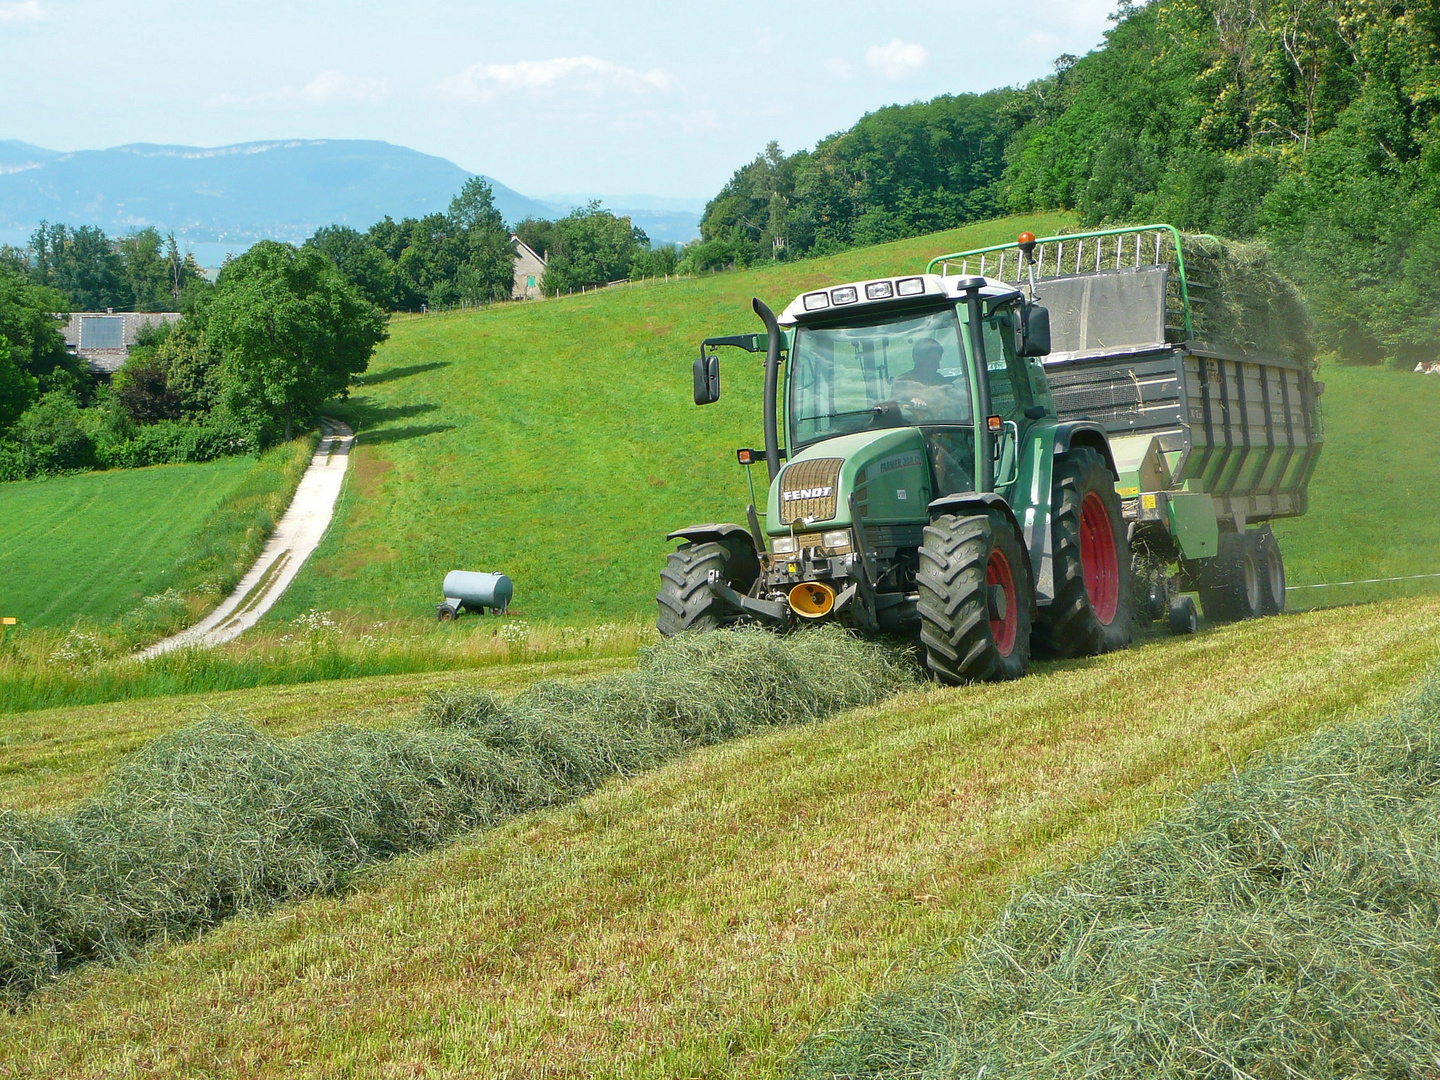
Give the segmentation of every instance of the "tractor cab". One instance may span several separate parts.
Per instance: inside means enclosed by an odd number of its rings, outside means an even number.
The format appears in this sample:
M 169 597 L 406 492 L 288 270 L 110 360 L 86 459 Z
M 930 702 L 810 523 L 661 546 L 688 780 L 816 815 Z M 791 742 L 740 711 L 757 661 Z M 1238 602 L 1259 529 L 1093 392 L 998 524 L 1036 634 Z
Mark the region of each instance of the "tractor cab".
M 786 443 L 793 460 L 825 452 L 823 444 L 832 438 L 904 428 L 916 429 L 922 439 L 930 497 L 1010 487 L 1015 482 L 1019 439 L 1026 426 L 1054 413 L 1039 356 L 1048 351 L 1047 319 L 1016 288 L 981 278 L 923 276 L 851 283 L 800 295 L 776 320 L 789 339 L 785 402 Z M 779 535 L 780 520 L 771 521 L 771 535 Z

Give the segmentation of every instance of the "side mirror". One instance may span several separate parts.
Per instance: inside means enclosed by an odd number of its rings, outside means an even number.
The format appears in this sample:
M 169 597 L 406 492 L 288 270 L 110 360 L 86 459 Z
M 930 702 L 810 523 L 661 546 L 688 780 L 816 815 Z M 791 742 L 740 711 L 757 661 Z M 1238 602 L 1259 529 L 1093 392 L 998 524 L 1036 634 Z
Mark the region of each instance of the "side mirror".
M 1040 357 L 1048 355 L 1051 350 L 1051 339 L 1049 313 L 1047 308 L 1033 304 L 1027 306 L 1023 315 L 1023 337 L 1020 355 L 1028 357 Z
M 694 388 L 694 400 L 696 405 L 706 405 L 719 401 L 720 395 L 719 356 L 701 354 L 694 362 L 693 368 Z

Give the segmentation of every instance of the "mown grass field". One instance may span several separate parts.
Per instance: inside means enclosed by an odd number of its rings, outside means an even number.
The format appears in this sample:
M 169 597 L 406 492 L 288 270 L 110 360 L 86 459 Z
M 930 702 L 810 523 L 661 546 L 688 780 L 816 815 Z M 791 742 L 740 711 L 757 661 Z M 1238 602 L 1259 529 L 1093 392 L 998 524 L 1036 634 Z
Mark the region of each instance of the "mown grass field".
M 363 383 L 337 411 L 360 435 L 348 484 L 329 534 L 275 612 L 278 619 L 312 608 L 431 619 L 443 575 L 452 568 L 505 571 L 517 582 L 514 609 L 527 618 L 584 621 L 653 614 L 653 597 L 670 530 L 698 521 L 741 520 L 750 495 L 732 451 L 759 441 L 762 359 L 729 349 L 722 362 L 723 399 L 705 410 L 693 406 L 690 365 L 704 336 L 757 331 L 750 301 L 757 294 L 778 310 L 798 292 L 822 282 L 923 268 L 933 254 L 1012 239 L 1023 227 L 1052 232 L 1068 222 L 1064 215 L 1046 214 L 989 222 L 946 233 L 761 270 L 610 290 L 560 300 L 393 320 L 391 339 L 379 350 Z
M 349 894 L 230 922 L 198 941 L 156 945 L 133 966 L 83 969 L 0 1021 L 0 1075 L 775 1076 L 814 1027 L 912 968 L 946 961 L 1022 879 L 1091 855 L 1263 746 L 1384 703 L 1437 661 L 1440 597 L 1423 596 L 1218 628 L 1090 661 L 1043 665 L 1017 684 L 917 692 L 816 725 L 715 746 L 571 804 L 468 836 L 445 850 L 369 872 Z M 411 717 L 430 692 L 464 684 L 516 691 L 543 677 L 582 677 L 625 668 L 647 615 L 668 528 L 743 507 L 748 495 L 731 449 L 756 442 L 760 366 L 755 357 L 726 355 L 722 404 L 699 411 L 689 401 L 688 363 L 700 336 L 751 329 L 750 295 L 778 303 L 815 282 L 919 265 L 933 251 L 1008 239 L 1023 223 L 1010 221 L 792 266 L 538 304 L 402 320 L 344 413 L 362 435 L 335 525 L 263 634 L 216 654 L 218 686 L 249 663 L 329 681 L 200 694 L 208 677 L 166 686 L 173 696 L 9 715 L 0 729 L 0 810 L 53 811 L 95 791 L 119 757 L 155 736 L 218 712 L 287 736 L 335 722 L 388 727 Z M 1307 517 L 1279 526 L 1292 584 L 1440 570 L 1431 505 L 1440 470 L 1429 444 L 1440 379 L 1325 365 L 1326 444 Z M 493 635 L 498 619 L 457 624 L 454 648 L 434 648 L 433 601 L 446 568 L 503 568 L 518 580 L 516 642 Z M 571 656 L 551 622 L 620 621 L 628 648 L 537 664 L 523 634 Z M 283 625 L 310 607 L 345 614 L 344 647 Z M 378 648 L 409 674 L 345 680 L 333 674 Z M 78 695 L 121 673 L 108 662 L 74 672 Z M 1377 590 L 1292 594 L 1292 603 L 1351 601 Z M 434 671 L 460 658 L 484 671 Z
M 213 462 L 100 472 L 0 484 L 0 612 L 17 617 L 24 626 L 62 626 L 80 614 L 107 621 L 128 611 L 143 597 L 161 593 L 174 584 L 173 568 L 209 514 L 256 464 L 252 458 L 229 458 Z
M 819 724 L 714 747 L 570 805 L 469 836 L 444 851 L 390 865 L 348 896 L 293 905 L 272 916 L 231 922 L 198 942 L 160 945 L 135 968 L 85 970 L 0 1021 L 6 1067 L 15 1075 L 473 1076 L 775 1076 L 814 1025 L 919 963 L 944 961 L 1027 875 L 1089 856 L 1261 746 L 1370 709 L 1390 699 L 1436 660 L 1440 599 L 1260 619 L 1085 662 L 1049 666 L 1014 684 L 917 692 Z M 103 749 L 54 772 L 68 799 L 93 785 L 107 755 Z M 50 732 L 83 731 L 95 714 L 82 710 L 48 717 Z M 248 714 L 287 709 L 272 696 Z M 334 701 L 341 720 L 365 706 Z M 377 698 L 396 691 L 394 682 L 374 685 Z
M 544 678 L 577 678 L 628 667 L 634 659 L 621 657 L 499 665 L 480 671 L 460 670 L 336 680 L 204 693 L 188 693 L 87 706 L 35 710 L 8 715 L 0 731 L 0 809 L 42 810 L 64 805 L 94 791 L 118 758 L 158 736 L 217 713 L 244 719 L 276 735 L 297 735 L 339 721 L 365 726 L 386 726 L 411 717 L 431 693 L 458 686 L 478 686 L 501 692 L 518 689 Z

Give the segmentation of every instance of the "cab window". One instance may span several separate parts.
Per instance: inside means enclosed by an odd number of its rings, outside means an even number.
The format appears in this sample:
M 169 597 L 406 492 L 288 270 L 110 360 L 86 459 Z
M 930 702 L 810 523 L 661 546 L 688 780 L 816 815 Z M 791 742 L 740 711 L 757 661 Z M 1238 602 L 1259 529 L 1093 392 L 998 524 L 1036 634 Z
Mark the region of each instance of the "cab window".
M 1033 404 L 1028 375 L 1023 360 L 1015 351 L 1014 314 L 1008 306 L 985 320 L 984 327 L 984 338 L 988 380 L 993 411 L 1004 419 L 1019 421 L 1023 418 L 1024 410 Z

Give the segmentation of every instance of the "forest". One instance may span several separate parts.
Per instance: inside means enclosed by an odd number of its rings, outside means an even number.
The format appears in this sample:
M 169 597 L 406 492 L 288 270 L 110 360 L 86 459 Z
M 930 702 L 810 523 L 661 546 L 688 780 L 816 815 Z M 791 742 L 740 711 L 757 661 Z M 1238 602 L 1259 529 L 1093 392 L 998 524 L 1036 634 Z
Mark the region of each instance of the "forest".
M 1440 294 L 1440 8 L 1433 3 L 1366 0 L 1157 0 L 1120 6 L 1103 46 L 1082 58 L 1061 56 L 1050 75 L 1027 85 L 880 109 L 810 149 L 787 155 L 774 143 L 737 171 L 706 208 L 700 241 L 686 256 L 692 266 L 752 265 L 920 234 L 1008 212 L 1070 208 L 1088 225 L 1166 221 L 1183 229 L 1267 242 L 1280 265 L 1304 288 L 1324 347 L 1354 362 L 1434 360 Z

